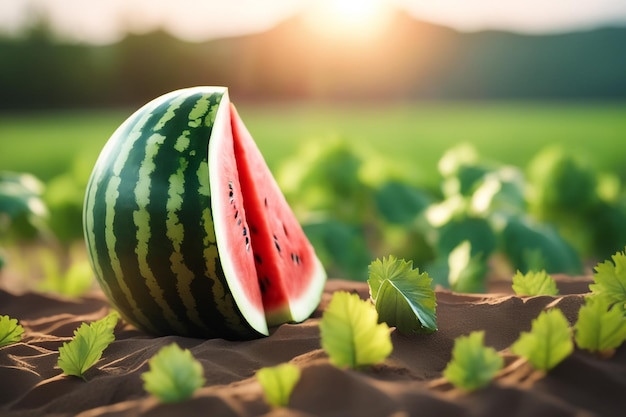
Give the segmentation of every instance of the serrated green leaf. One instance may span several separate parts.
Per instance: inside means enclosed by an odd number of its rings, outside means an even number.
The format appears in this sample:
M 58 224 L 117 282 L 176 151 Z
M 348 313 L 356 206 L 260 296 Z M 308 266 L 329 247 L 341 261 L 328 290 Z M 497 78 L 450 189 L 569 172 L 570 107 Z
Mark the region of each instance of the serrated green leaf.
M 206 381 L 203 375 L 203 368 L 200 362 L 196 360 L 188 349 L 181 349 L 175 342 L 160 349 L 158 353 L 149 360 L 149 364 L 150 370 L 143 373 L 141 377 L 144 382 L 144 389 L 149 393 L 155 396 L 164 403 L 174 403 L 184 401 L 190 398 L 196 390 L 204 385 Z
M 23 326 L 19 325 L 17 319 L 10 318 L 8 315 L 2 315 L 0 318 L 0 347 L 14 343 L 19 342 L 24 332 Z
M 524 275 L 519 271 L 513 276 L 512 287 L 516 294 L 522 296 L 527 296 L 548 295 L 555 296 L 559 294 L 558 289 L 554 280 L 551 276 L 547 274 L 545 270 L 537 272 L 530 271 Z
M 575 341 L 579 348 L 607 355 L 610 355 L 612 350 L 620 346 L 626 339 L 626 319 L 620 309 L 616 305 L 610 306 L 606 299 L 592 296 L 586 298 L 585 305 L 580 308 L 577 322 L 575 326 Z
M 84 373 L 96 363 L 101 357 L 103 352 L 114 339 L 114 329 L 118 321 L 119 317 L 118 313 L 113 312 L 102 319 L 95 321 L 88 325 L 84 322 L 74 333 L 74 338 L 69 342 L 65 342 L 59 349 L 59 358 L 57 364 L 62 369 L 64 374 L 70 376 L 76 376 L 84 379 Z
M 292 392 L 300 378 L 300 369 L 294 365 L 289 363 L 285 363 L 280 365 L 272 367 L 265 367 L 258 370 L 256 374 L 257 378 L 263 389 L 267 402 L 271 405 L 277 407 L 287 406 Z
M 436 317 L 436 299 L 432 286 L 432 280 L 426 272 L 420 273 L 418 269 L 413 269 L 412 261 L 399 260 L 391 256 L 380 260 L 374 260 L 369 267 L 369 277 L 368 282 L 371 296 L 379 316 L 379 320 L 395 327 L 404 334 L 419 332 L 433 332 L 437 330 Z
M 511 352 L 528 360 L 535 369 L 543 371 L 548 371 L 554 367 L 572 353 L 574 347 L 571 337 L 571 331 L 569 323 L 561 310 L 555 308 L 541 313 L 532 323 L 530 332 L 523 332 L 518 339 L 511 347 Z
M 443 376 L 457 387 L 467 391 L 472 391 L 487 385 L 502 368 L 504 363 L 503 359 L 494 348 L 484 346 L 484 331 L 475 331 L 466 336 L 461 336 L 455 339 L 455 343 L 452 352 L 452 359 L 443 372 Z
M 330 360 L 335 366 L 356 368 L 363 366 L 376 364 L 384 360 L 392 352 L 392 346 L 389 329 L 386 323 L 378 323 L 378 315 L 373 305 L 367 301 L 361 300 L 358 295 L 341 291 L 334 294 L 319 324 L 322 348 L 326 351 Z
M 619 252 L 612 256 L 613 263 L 609 260 L 599 264 L 595 267 L 594 282 L 589 287 L 593 294 L 605 299 L 610 304 L 617 304 L 622 311 L 626 306 L 626 256 L 624 252 Z

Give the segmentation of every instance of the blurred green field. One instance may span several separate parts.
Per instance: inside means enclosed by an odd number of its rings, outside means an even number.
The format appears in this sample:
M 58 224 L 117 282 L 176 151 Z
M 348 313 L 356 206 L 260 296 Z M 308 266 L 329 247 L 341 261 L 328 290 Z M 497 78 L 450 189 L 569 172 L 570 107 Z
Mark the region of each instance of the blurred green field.
M 430 184 L 437 183 L 436 163 L 446 149 L 456 144 L 466 142 L 472 143 L 483 157 L 523 167 L 543 147 L 550 144 L 558 144 L 588 157 L 593 166 L 600 171 L 613 171 L 626 180 L 626 166 L 623 162 L 626 154 L 626 103 L 556 103 L 462 102 L 367 104 L 304 103 L 243 103 L 238 106 L 240 114 L 257 141 L 271 168 L 276 170 L 283 160 L 295 154 L 303 142 L 339 137 L 406 165 L 410 171 L 409 176 Z M 0 169 L 33 173 L 45 181 L 77 165 L 82 172 L 89 172 L 100 150 L 112 132 L 130 114 L 130 110 L 107 110 L 0 115 Z

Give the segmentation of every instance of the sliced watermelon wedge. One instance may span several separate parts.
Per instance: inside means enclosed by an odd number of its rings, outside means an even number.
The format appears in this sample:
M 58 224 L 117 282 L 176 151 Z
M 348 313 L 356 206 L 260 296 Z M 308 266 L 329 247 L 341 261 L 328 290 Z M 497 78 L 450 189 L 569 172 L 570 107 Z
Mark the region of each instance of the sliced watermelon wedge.
M 307 318 L 319 303 L 326 277 L 325 271 L 265 162 L 252 137 L 232 104 L 230 108 L 235 155 L 246 211 L 258 280 L 261 290 L 265 315 L 270 326 L 290 321 L 300 322 Z

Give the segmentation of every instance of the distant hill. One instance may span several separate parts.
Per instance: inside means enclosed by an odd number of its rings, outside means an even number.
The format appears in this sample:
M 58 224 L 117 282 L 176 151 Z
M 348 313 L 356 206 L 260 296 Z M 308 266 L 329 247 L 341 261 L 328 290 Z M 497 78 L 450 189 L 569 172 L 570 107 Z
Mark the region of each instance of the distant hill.
M 365 43 L 339 39 L 332 41 L 321 39 L 304 26 L 301 17 L 294 17 L 263 33 L 198 43 L 186 43 L 161 32 L 129 36 L 117 44 L 105 46 L 57 44 L 46 32 L 36 31 L 23 39 L 0 39 L 0 109 L 22 109 L 48 107 L 76 107 L 138 104 L 166 91 L 186 86 L 204 84 L 229 86 L 233 96 L 251 99 L 413 99 L 432 98 L 455 99 L 626 99 L 626 28 L 606 28 L 581 32 L 550 35 L 526 35 L 493 31 L 465 33 L 417 20 L 399 11 L 388 30 L 375 40 Z

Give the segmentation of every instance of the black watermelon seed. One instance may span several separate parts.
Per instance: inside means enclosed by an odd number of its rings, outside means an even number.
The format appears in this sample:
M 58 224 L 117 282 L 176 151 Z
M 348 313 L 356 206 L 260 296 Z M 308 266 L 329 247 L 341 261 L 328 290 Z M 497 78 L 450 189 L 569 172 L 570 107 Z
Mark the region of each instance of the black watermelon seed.
M 259 255 L 255 253 L 254 256 L 256 262 L 260 264 L 262 264 L 262 257 Z
M 270 281 L 268 277 L 267 276 L 263 276 L 263 277 L 259 279 L 259 286 L 262 293 L 265 293 L 270 286 Z
M 281 252 L 281 250 L 280 246 L 278 242 L 278 239 L 276 235 L 273 235 L 275 246 L 279 253 Z

